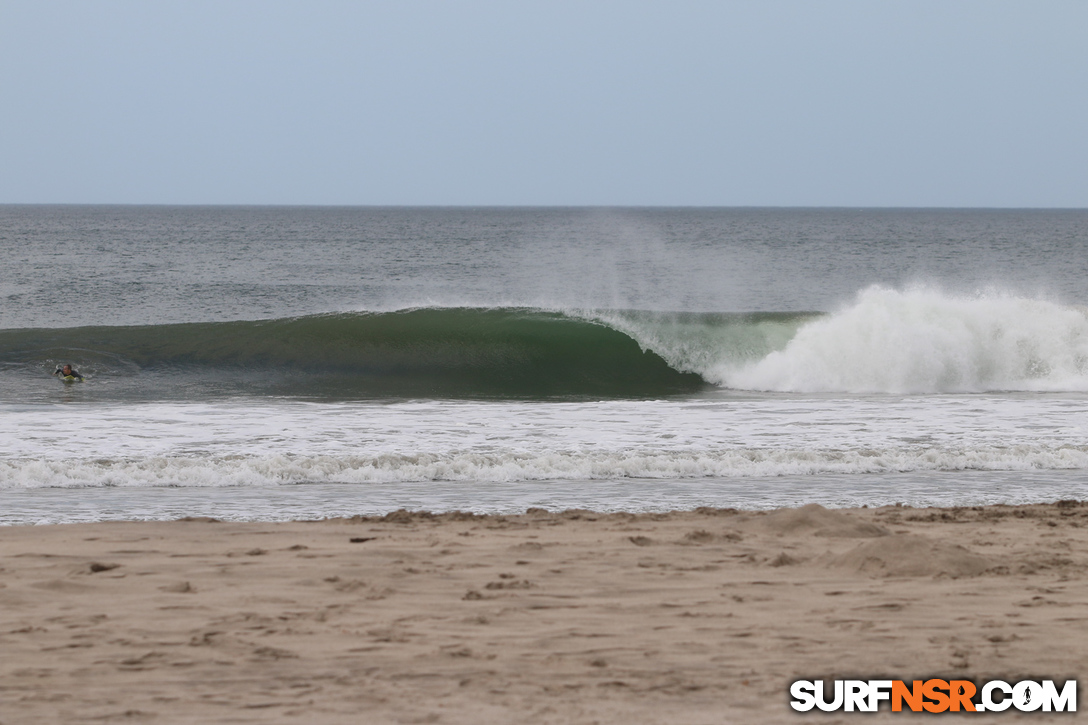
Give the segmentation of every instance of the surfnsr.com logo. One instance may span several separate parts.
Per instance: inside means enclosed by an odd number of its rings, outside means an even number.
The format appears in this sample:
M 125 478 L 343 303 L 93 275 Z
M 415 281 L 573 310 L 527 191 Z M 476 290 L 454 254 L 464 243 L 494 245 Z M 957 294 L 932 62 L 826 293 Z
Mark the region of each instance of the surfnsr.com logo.
M 816 709 L 827 712 L 841 710 L 847 712 L 877 712 L 882 702 L 888 702 L 892 712 L 1000 712 L 1011 708 L 1023 712 L 1075 712 L 1077 708 L 1077 680 L 1066 680 L 1060 690 L 1053 680 L 1025 680 L 1012 684 L 999 680 L 992 680 L 978 687 L 970 680 L 953 680 L 930 679 L 907 682 L 900 680 L 834 680 L 832 687 L 826 687 L 823 680 L 797 680 L 790 686 L 791 706 L 795 711 L 806 712 Z

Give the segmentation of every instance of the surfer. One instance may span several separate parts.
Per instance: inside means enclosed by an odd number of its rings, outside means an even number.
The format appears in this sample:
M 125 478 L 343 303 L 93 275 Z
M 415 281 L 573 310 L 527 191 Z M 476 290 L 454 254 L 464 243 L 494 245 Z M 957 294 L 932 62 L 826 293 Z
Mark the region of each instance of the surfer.
M 71 377 L 81 381 L 83 380 L 83 376 L 78 371 L 74 370 L 70 364 L 66 364 L 61 367 L 59 367 L 54 371 L 53 376 L 58 376 L 62 378 Z

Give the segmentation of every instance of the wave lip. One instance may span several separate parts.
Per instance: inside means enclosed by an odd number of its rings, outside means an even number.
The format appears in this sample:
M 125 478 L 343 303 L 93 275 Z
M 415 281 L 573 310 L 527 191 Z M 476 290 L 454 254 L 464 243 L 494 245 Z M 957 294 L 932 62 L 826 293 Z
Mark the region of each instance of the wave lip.
M 1043 300 L 1001 294 L 955 297 L 925 287 L 902 291 L 874 286 L 860 292 L 853 305 L 804 325 L 784 347 L 751 364 L 738 365 L 725 360 L 701 370 L 706 379 L 728 387 L 751 390 L 814 393 L 965 393 L 995 391 L 1088 391 L 1088 317 L 1083 310 Z

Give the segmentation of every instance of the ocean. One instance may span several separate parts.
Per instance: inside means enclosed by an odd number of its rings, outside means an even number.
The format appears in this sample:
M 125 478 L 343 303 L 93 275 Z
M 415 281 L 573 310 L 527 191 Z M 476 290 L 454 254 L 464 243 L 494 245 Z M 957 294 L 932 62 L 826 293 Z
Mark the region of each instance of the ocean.
M 208 516 L 236 520 L 277 520 L 387 513 L 398 508 L 510 513 L 532 508 L 650 511 L 707 506 L 758 509 L 817 502 L 826 505 L 967 505 L 1086 498 L 1088 465 L 1088 210 L 13 206 L 0 208 L 0 524 L 23 524 Z M 70 362 L 86 380 L 65 385 L 50 373 Z

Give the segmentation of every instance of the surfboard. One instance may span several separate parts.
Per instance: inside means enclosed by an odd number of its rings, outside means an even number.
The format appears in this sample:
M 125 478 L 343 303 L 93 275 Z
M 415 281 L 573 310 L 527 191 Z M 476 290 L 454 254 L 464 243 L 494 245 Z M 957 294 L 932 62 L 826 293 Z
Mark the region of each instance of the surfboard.
M 67 384 L 84 381 L 82 377 L 77 377 L 69 375 L 70 376 L 64 376 L 60 378 L 62 382 Z

